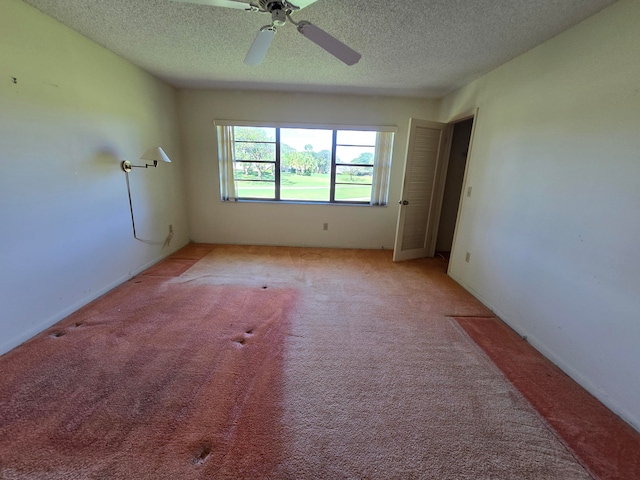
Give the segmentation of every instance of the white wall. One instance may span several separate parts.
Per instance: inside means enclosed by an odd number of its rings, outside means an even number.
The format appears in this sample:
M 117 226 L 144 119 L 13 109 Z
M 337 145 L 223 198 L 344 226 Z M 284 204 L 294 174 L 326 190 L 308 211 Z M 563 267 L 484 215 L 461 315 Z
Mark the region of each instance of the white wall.
M 591 18 L 443 99 L 441 117 L 445 121 L 478 105 L 477 132 L 469 161 L 467 185 L 473 187 L 472 198 L 465 197 L 449 274 L 496 311 L 509 324 L 611 408 L 638 429 L 640 424 L 640 60 L 639 1 L 622 0 Z M 471 253 L 470 263 L 464 261 L 466 251 Z
M 409 117 L 430 119 L 437 115 L 436 102 L 424 99 L 395 98 L 227 91 L 187 91 L 179 91 L 179 113 L 184 152 L 188 160 L 188 203 L 191 236 L 196 242 L 366 248 L 393 248 L 401 186 Z M 395 139 L 388 207 L 238 203 L 221 202 L 219 195 L 216 134 L 213 119 L 264 121 L 352 125 L 396 125 L 398 129 Z M 322 231 L 323 223 L 329 223 L 328 231 Z
M 3 0 L 0 4 L 0 187 L 0 353 L 8 350 L 187 242 L 188 238 L 180 170 L 182 161 L 179 144 L 174 90 L 77 33 L 18 0 Z M 161 245 L 147 244 L 133 240 L 125 177 L 118 164 L 121 159 L 136 160 L 148 146 L 162 145 L 175 163 L 162 165 L 157 169 L 135 170 L 130 175 L 138 234 Z M 162 248 L 170 223 L 174 226 L 174 237 L 170 247 Z

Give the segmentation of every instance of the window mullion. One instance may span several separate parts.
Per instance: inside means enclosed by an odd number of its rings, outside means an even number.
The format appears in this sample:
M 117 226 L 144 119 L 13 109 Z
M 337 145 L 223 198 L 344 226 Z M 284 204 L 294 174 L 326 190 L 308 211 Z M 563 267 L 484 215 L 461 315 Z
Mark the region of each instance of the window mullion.
M 336 159 L 337 143 L 337 130 L 334 129 L 332 132 L 332 140 L 331 163 L 331 170 L 330 193 L 330 202 L 335 202 L 335 194 L 336 172 L 336 165 L 337 157 Z
M 280 189 L 281 177 L 281 167 L 280 169 L 281 161 L 281 156 L 280 130 L 279 126 L 276 130 L 276 135 L 275 156 L 276 154 L 275 163 L 275 170 L 274 174 L 275 180 L 275 199 L 280 201 L 281 197 Z

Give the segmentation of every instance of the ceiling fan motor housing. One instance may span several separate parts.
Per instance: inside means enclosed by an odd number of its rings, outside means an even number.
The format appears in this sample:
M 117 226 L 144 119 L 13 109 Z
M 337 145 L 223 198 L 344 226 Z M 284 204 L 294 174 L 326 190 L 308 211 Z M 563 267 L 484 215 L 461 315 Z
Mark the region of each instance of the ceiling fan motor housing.
M 286 21 L 286 11 L 282 9 L 275 9 L 271 11 L 272 21 L 273 25 L 276 26 L 280 26 L 285 25 Z
M 290 9 L 289 9 L 286 1 L 276 0 L 260 0 L 259 4 L 261 11 L 271 13 L 272 20 L 273 26 L 281 26 L 285 24 L 287 19 L 287 14 L 290 13 Z

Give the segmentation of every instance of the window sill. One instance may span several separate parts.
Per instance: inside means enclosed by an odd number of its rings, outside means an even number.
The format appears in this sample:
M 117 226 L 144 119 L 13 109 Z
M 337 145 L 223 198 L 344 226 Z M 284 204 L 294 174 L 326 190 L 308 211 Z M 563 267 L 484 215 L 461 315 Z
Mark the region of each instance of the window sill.
M 235 201 L 227 200 L 221 200 L 221 203 L 225 203 L 234 204 L 238 203 L 255 204 L 274 204 L 299 205 L 332 206 L 364 207 L 381 208 L 385 208 L 389 205 L 371 205 L 370 203 L 358 202 L 333 202 L 311 201 L 283 200 L 274 200 L 240 199 Z

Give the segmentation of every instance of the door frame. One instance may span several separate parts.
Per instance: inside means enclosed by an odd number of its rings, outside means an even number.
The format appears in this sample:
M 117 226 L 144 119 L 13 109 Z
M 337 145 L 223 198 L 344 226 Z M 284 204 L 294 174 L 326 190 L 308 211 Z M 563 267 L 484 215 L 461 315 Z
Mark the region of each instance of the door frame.
M 434 257 L 435 251 L 447 174 L 451 152 L 453 131 L 456 124 L 473 118 L 473 123 L 469 141 L 467 159 L 463 176 L 463 181 L 460 196 L 452 244 L 451 257 L 454 253 L 458 232 L 464 204 L 463 200 L 466 196 L 469 167 L 472 156 L 473 143 L 478 122 L 479 107 L 475 107 L 451 118 L 446 124 L 424 120 L 419 120 L 446 126 L 443 130 L 443 147 L 436 162 L 431 202 L 429 209 L 429 218 L 426 235 L 426 240 L 423 252 L 426 253 L 425 257 Z M 398 236 L 404 213 L 401 206 L 398 212 L 396 232 L 396 240 L 394 244 L 394 261 L 405 260 L 412 258 L 421 258 L 417 256 L 406 258 L 398 258 L 396 252 L 398 245 Z M 407 158 L 405 162 L 403 174 L 403 185 L 400 204 L 404 198 L 404 194 L 407 171 Z M 411 146 L 411 130 L 412 118 L 410 124 L 407 141 L 407 156 Z
M 471 119 L 473 119 L 472 127 L 469 140 L 467 159 L 465 166 L 456 219 L 452 244 L 451 251 L 451 259 L 454 256 L 460 221 L 462 216 L 465 202 L 467 187 L 469 167 L 471 162 L 474 140 L 478 122 L 479 108 L 477 107 L 455 116 L 446 123 L 451 129 L 451 135 L 455 124 Z M 442 203 L 451 147 L 451 142 L 444 162 L 446 165 L 444 169 L 443 178 L 439 179 L 442 183 L 439 186 L 439 208 L 437 211 L 438 223 L 436 227 L 435 237 L 437 238 L 437 230 L 439 225 Z M 451 265 L 451 261 L 449 264 L 447 274 L 450 274 Z

